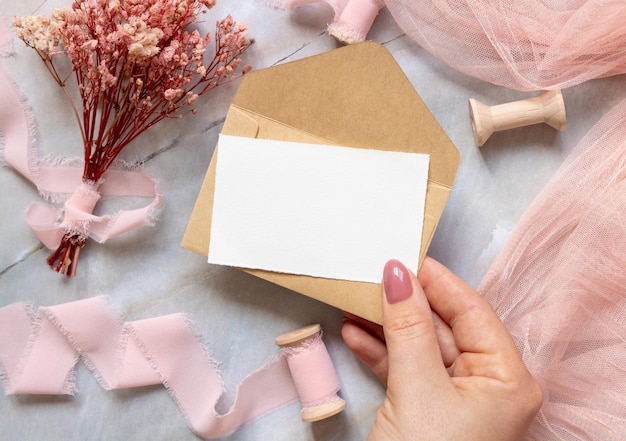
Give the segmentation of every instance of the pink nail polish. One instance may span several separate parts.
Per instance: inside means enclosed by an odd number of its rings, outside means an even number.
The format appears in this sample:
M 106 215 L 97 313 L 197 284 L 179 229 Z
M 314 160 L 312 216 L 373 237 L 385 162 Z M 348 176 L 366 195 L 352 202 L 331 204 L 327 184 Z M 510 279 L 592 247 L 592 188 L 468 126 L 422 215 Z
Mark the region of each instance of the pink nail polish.
M 387 262 L 384 269 L 383 276 L 383 282 L 388 303 L 397 303 L 406 300 L 412 295 L 413 289 L 409 273 L 405 266 L 399 261 L 394 259 Z

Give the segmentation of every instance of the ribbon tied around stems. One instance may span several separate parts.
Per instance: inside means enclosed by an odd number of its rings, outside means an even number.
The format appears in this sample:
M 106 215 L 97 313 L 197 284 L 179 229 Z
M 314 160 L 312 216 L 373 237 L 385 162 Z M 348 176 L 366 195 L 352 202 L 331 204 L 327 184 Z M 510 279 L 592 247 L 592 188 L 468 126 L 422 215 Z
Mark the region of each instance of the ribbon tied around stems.
M 0 308 L 0 366 L 4 366 L 3 379 L 6 394 L 74 394 L 73 369 L 79 358 L 91 370 L 102 387 L 108 390 L 163 384 L 177 404 L 191 429 L 199 436 L 209 439 L 229 434 L 245 424 L 293 400 L 300 399 L 303 407 L 303 421 L 315 421 L 333 415 L 345 409 L 345 402 L 338 396 L 339 380 L 322 338 L 319 325 L 314 325 L 290 332 L 276 339 L 283 347 L 281 355 L 246 377 L 238 388 L 235 402 L 227 414 L 219 415 L 215 408 L 224 388 L 214 361 L 183 314 L 174 314 L 131 322 L 120 322 L 109 309 L 105 297 L 94 297 L 87 299 L 49 307 L 41 307 L 36 315 L 28 304 L 16 303 Z
M 37 157 L 35 126 L 32 111 L 12 80 L 0 68 L 0 136 L 0 153 L 5 162 L 34 184 L 42 196 L 54 202 L 66 200 L 64 207 L 64 219 L 60 223 L 57 207 L 33 202 L 26 210 L 26 221 L 40 241 L 49 249 L 57 249 L 66 233 L 74 234 L 77 240 L 84 240 L 88 237 L 101 242 L 141 226 L 153 225 L 153 214 L 162 204 L 163 198 L 155 181 L 147 173 L 133 169 L 120 161 L 115 163 L 98 182 L 82 182 L 82 165 L 78 160 L 70 159 L 41 158 Z M 121 211 L 112 215 L 99 216 L 93 215 L 94 206 L 102 196 L 118 197 L 127 196 L 151 198 L 152 202 L 144 207 L 132 210 Z M 0 17 L 0 54 L 8 54 L 11 42 L 11 34 L 5 22 Z M 62 259 L 59 264 L 67 264 L 67 260 Z
M 293 9 L 309 3 L 316 3 L 322 1 L 331 6 L 334 12 L 334 16 L 333 20 L 328 27 L 328 33 L 341 42 L 347 44 L 351 44 L 364 41 L 377 15 L 384 5 L 384 0 L 267 0 L 272 6 L 284 9 Z

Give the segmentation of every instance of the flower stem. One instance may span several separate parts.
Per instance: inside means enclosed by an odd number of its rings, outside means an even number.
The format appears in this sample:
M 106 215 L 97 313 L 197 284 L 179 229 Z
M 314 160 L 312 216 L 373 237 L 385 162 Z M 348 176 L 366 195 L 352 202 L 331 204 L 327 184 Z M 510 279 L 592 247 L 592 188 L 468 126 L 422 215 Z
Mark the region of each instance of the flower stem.
M 58 248 L 49 255 L 47 262 L 54 271 L 64 274 L 68 277 L 71 277 L 75 275 L 81 248 L 85 247 L 86 241 L 85 237 L 79 234 L 68 231 L 64 235 Z

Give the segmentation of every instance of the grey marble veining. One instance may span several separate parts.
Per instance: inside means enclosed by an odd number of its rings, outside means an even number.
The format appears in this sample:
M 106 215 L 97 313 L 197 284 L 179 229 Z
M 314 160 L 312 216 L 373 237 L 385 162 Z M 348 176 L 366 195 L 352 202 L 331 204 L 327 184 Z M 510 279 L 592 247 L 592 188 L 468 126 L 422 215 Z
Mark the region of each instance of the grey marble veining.
M 45 262 L 46 252 L 24 223 L 23 213 L 29 202 L 40 200 L 36 188 L 9 167 L 0 168 L 0 196 L 2 223 L 0 234 L 0 307 L 19 300 L 47 306 L 98 295 L 108 295 L 113 308 L 129 321 L 175 312 L 186 312 L 220 364 L 227 389 L 224 406 L 232 399 L 237 383 L 277 352 L 272 339 L 285 331 L 317 321 L 325 329 L 326 341 L 342 382 L 342 395 L 349 404 L 345 413 L 314 425 L 300 422 L 298 403 L 290 405 L 224 439 L 239 440 L 364 440 L 385 391 L 344 345 L 340 336 L 341 311 L 233 269 L 208 265 L 203 257 L 182 249 L 179 245 L 237 82 L 219 88 L 199 103 L 198 114 L 179 121 L 166 121 L 141 137 L 122 154 L 126 160 L 146 160 L 145 169 L 157 178 L 166 201 L 155 227 L 140 229 L 102 245 L 91 241 L 81 255 L 77 277 L 69 280 L 49 270 Z M 452 71 L 402 34 L 387 11 L 383 8 L 368 37 L 388 48 L 462 155 L 453 192 L 429 252 L 476 287 L 517 221 L 570 151 L 597 120 L 626 95 L 622 77 L 594 81 L 563 91 L 568 115 L 568 128 L 562 133 L 542 125 L 496 133 L 481 150 L 475 146 L 468 113 L 467 99 L 474 97 L 490 105 L 526 98 L 532 95 L 497 87 Z M 62 440 L 197 439 L 162 386 L 109 392 L 103 390 L 83 364 L 77 365 L 78 394 L 72 397 L 0 396 L 0 439 L 5 440 Z M 245 57 L 257 69 L 311 56 L 340 46 L 324 31 L 332 12 L 326 4 L 310 4 L 292 12 L 273 9 L 256 0 L 219 0 L 203 27 L 230 11 L 237 20 L 246 21 L 256 41 Z M 34 52 L 15 40 L 15 55 L 0 59 L 0 65 L 16 81 L 34 111 L 40 152 L 76 156 L 83 153 L 77 127 L 58 87 L 51 81 Z M 53 7 L 69 4 L 68 0 L 1 1 L 0 17 L 50 12 Z

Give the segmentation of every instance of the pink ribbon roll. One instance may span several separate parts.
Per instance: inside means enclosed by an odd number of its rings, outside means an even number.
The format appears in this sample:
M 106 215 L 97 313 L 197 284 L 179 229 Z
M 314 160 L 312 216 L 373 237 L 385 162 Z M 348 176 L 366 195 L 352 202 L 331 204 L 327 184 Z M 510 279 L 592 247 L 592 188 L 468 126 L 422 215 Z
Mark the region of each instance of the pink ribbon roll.
M 223 392 L 223 385 L 214 361 L 197 337 L 188 320 L 182 313 L 123 323 L 109 309 L 103 296 L 38 309 L 37 315 L 27 304 L 17 303 L 0 308 L 0 366 L 4 366 L 2 377 L 6 394 L 74 394 L 73 373 L 77 360 L 82 359 L 104 389 L 109 390 L 163 384 L 174 399 L 192 430 L 203 438 L 215 438 L 231 433 L 243 425 L 293 400 L 300 399 L 303 406 L 303 419 L 310 422 L 342 411 L 346 404 L 337 395 L 339 380 L 329 355 L 322 341 L 318 325 L 294 331 L 284 336 L 307 334 L 281 351 L 281 355 L 248 376 L 239 386 L 233 407 L 225 414 L 219 415 L 214 408 Z
M 281 347 L 293 378 L 295 387 L 303 407 L 302 412 L 302 420 L 312 422 L 332 416 L 344 410 L 346 405 L 345 401 L 337 395 L 340 385 L 336 372 L 326 348 L 322 341 L 320 325 L 315 324 L 284 334 L 276 338 L 276 343 Z
M 333 8 L 334 14 L 333 22 L 328 25 L 328 32 L 340 41 L 347 44 L 351 44 L 364 41 L 377 15 L 384 5 L 384 0 L 268 0 L 272 6 L 284 9 L 293 9 L 308 3 L 315 3 L 323 1 Z

